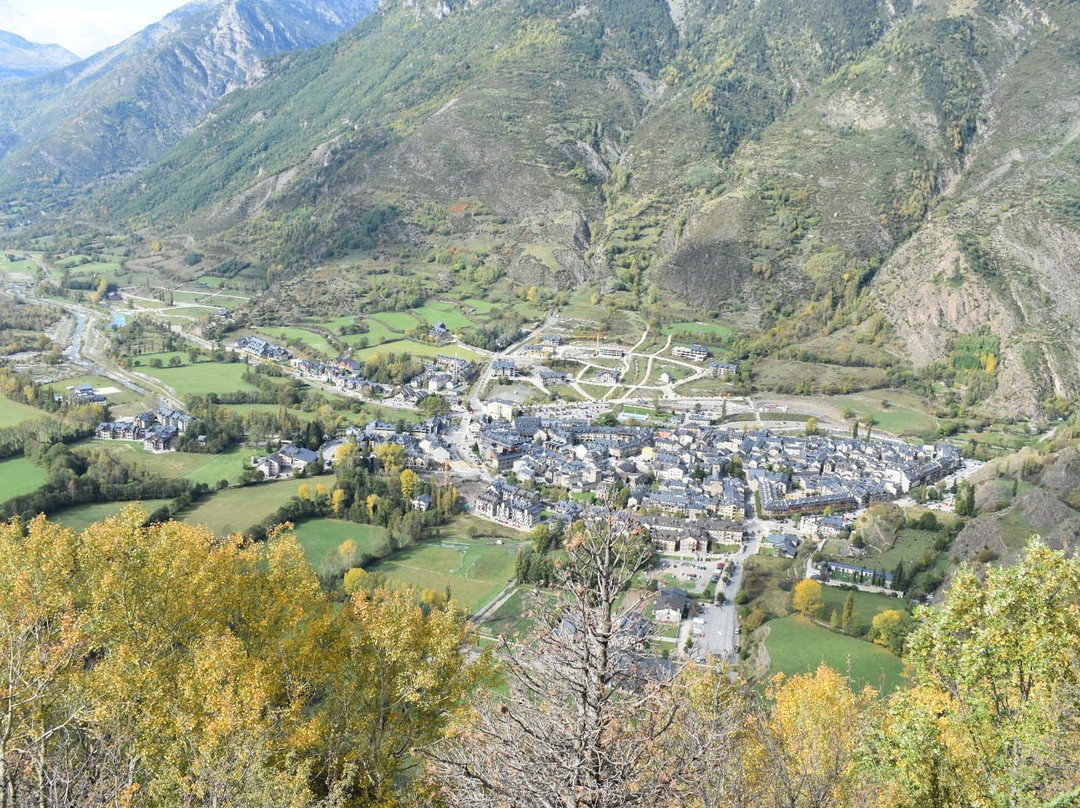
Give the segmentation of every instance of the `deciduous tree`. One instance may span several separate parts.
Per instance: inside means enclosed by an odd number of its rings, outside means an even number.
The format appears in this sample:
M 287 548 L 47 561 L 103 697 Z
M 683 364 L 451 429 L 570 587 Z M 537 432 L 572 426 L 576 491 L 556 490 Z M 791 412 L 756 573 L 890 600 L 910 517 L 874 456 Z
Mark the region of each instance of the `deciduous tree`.
M 818 617 L 824 605 L 822 598 L 822 585 L 817 581 L 808 578 L 800 581 L 795 587 L 793 594 L 793 606 L 795 610 L 808 617 Z

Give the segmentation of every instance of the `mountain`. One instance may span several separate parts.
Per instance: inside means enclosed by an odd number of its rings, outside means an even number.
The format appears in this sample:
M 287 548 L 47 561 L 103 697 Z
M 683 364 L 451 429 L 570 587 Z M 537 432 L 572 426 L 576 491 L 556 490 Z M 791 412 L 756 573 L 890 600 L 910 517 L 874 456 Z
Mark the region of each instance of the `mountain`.
M 185 135 L 224 95 L 264 75 L 266 58 L 285 52 L 307 49 L 327 42 L 362 19 L 375 8 L 376 0 L 201 0 L 182 7 L 118 45 L 53 73 L 0 88 L 0 188 L 17 189 L 26 198 L 63 200 L 96 180 L 118 176 L 149 164 Z
M 273 62 L 255 84 L 230 96 L 158 163 L 101 201 L 107 217 L 225 250 L 230 243 L 282 279 L 262 303 L 270 310 L 300 287 L 316 307 L 322 287 L 340 297 L 345 280 L 308 271 L 377 235 L 408 273 L 408 262 L 471 243 L 488 276 L 558 289 L 596 280 L 612 310 L 720 312 L 746 327 L 740 356 L 759 363 L 758 382 L 773 389 L 831 392 L 885 384 L 906 386 L 939 400 L 946 415 L 980 407 L 997 415 L 1030 415 L 1080 388 L 1080 359 L 1070 348 L 1080 337 L 1079 243 L 1080 11 L 1074 4 L 1037 0 L 797 3 L 792 0 L 473 0 L 396 0 L 324 48 Z
M 0 82 L 25 78 L 48 72 L 80 60 L 78 56 L 58 45 L 33 43 L 16 34 L 0 30 Z

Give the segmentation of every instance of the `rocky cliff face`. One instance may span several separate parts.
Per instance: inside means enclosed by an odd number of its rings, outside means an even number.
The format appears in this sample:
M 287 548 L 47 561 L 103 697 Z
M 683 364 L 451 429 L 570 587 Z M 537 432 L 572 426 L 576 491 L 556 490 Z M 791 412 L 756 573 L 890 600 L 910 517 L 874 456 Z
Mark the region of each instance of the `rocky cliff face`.
M 57 69 L 78 61 L 79 57 L 59 45 L 33 43 L 13 33 L 0 30 L 0 82 L 27 78 Z
M 58 200 L 90 184 L 145 167 L 185 135 L 226 94 L 263 76 L 265 59 L 279 53 L 311 48 L 330 40 L 368 15 L 377 5 L 376 0 L 202 0 L 183 7 L 120 44 L 59 71 L 0 89 L 1 133 L 0 187 L 31 189 L 39 201 Z

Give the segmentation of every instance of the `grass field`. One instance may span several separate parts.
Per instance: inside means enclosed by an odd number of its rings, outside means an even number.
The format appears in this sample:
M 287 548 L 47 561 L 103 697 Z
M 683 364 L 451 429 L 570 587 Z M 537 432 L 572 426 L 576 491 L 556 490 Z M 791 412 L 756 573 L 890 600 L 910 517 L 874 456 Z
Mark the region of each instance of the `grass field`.
M 368 331 L 362 334 L 353 334 L 341 336 L 342 341 L 351 346 L 359 345 L 365 337 L 369 346 L 373 346 L 400 339 L 403 334 L 392 329 L 384 323 L 369 317 L 361 321 L 368 327 Z
M 215 493 L 178 517 L 185 522 L 205 525 L 220 537 L 250 528 L 275 512 L 280 505 L 297 493 L 300 485 L 306 482 L 313 487 L 319 482 L 319 477 L 306 481 L 293 480 L 263 483 L 258 485 L 226 490 Z
M 278 404 L 241 404 L 237 405 L 226 405 L 228 409 L 242 415 L 246 413 L 264 412 L 273 413 L 277 413 L 284 408 L 289 413 L 304 421 L 311 421 L 314 417 L 314 413 L 308 412 L 293 408 L 286 408 Z M 343 413 L 350 417 L 352 413 Z
M 441 354 L 464 358 L 474 362 L 481 362 L 481 356 L 477 353 L 458 345 L 450 344 L 440 346 L 408 340 L 401 339 L 353 352 L 352 358 L 362 362 L 374 354 L 385 355 L 390 353 L 399 354 L 407 353 L 416 357 L 434 357 Z
M 487 301 L 474 298 L 470 298 L 462 301 L 463 304 L 471 307 L 481 314 L 486 314 L 496 308 L 497 304 L 490 301 Z
M 419 315 L 432 327 L 438 322 L 443 322 L 450 330 L 456 330 L 461 328 L 474 327 L 475 323 L 452 304 L 444 302 L 432 302 L 414 311 Z
M 12 426 L 28 420 L 40 418 L 46 415 L 44 411 L 31 406 L 0 397 L 0 427 Z M 55 386 L 57 393 L 63 388 L 64 384 L 59 384 Z
M 13 497 L 32 492 L 38 488 L 44 483 L 46 475 L 45 470 L 34 465 L 27 459 L 23 457 L 16 457 L 0 461 L 0 503 Z
M 371 318 L 381 322 L 398 332 L 403 332 L 409 329 L 417 327 L 422 324 L 422 320 L 417 316 L 409 312 L 380 312 L 371 316 Z
M 710 339 L 723 338 L 731 335 L 733 331 L 728 327 L 718 323 L 682 322 L 665 325 L 661 330 L 664 335 L 671 335 L 688 333 L 706 344 Z
M 906 600 L 888 597 L 868 592 L 854 591 L 853 632 L 865 633 L 869 630 L 874 616 L 889 609 L 895 609 L 903 612 L 906 607 Z M 830 614 L 834 609 L 838 616 L 842 616 L 844 604 L 849 593 L 849 590 L 833 586 L 823 586 L 823 600 L 825 605 L 820 616 L 825 621 L 830 620 Z
M 766 390 L 792 390 L 795 385 L 805 385 L 811 393 L 836 393 L 854 390 L 880 389 L 886 382 L 887 378 L 885 371 L 879 368 L 867 367 L 850 367 L 821 363 L 813 363 L 769 357 L 760 361 L 755 367 L 755 382 Z
M 459 601 L 474 612 L 495 597 L 512 578 L 517 549 L 513 546 L 488 544 L 482 541 L 426 542 L 407 549 L 372 566 L 370 572 L 380 571 L 391 581 L 404 585 L 431 589 L 441 593 L 449 589 L 452 598 Z
M 38 270 L 37 264 L 31 260 L 28 259 L 24 260 L 18 260 L 11 262 L 5 260 L 0 263 L 0 274 L 5 275 L 24 275 L 33 276 Z
M 361 553 L 370 552 L 375 545 L 386 537 L 387 533 L 386 529 L 380 526 L 361 524 L 338 519 L 322 518 L 305 520 L 295 525 L 295 533 L 312 566 L 319 566 L 326 558 L 329 553 L 336 551 L 341 544 L 350 539 L 356 541 Z
M 93 385 L 97 390 L 111 388 L 118 392 L 106 394 L 110 406 L 138 402 L 140 398 L 138 394 L 122 386 L 114 380 L 106 377 L 94 375 L 87 375 L 61 380 L 51 385 L 55 394 L 62 395 L 69 392 L 68 388 L 73 388 L 80 385 L 87 384 Z
M 215 392 L 254 391 L 255 387 L 242 381 L 242 377 L 247 368 L 243 362 L 227 363 L 200 362 L 194 365 L 185 365 L 175 368 L 154 368 L 142 367 L 140 371 L 159 379 L 176 390 L 177 394 L 182 397 L 188 395 L 204 395 Z
M 787 675 L 811 673 L 823 662 L 838 671 L 848 675 L 856 686 L 870 685 L 886 693 L 902 685 L 903 663 L 896 657 L 879 647 L 867 642 L 829 631 L 800 616 L 793 616 L 769 621 L 770 632 L 766 644 L 772 662 L 771 673 L 781 672 Z
M 509 638 L 526 636 L 536 624 L 532 613 L 536 607 L 536 590 L 530 587 L 523 587 L 515 590 L 508 600 L 487 620 L 482 624 L 479 630 L 483 633 L 494 637 L 505 635 Z
M 859 418 L 873 417 L 881 429 L 896 435 L 923 435 L 936 429 L 937 425 L 936 419 L 921 409 L 921 402 L 914 396 L 893 391 L 869 391 L 857 395 L 833 397 L 828 398 L 829 403 L 840 408 L 846 407 L 854 411 Z M 883 400 L 890 404 L 886 409 L 882 407 Z
M 910 570 L 913 564 L 921 559 L 927 553 L 932 551 L 934 542 L 937 536 L 936 532 L 902 528 L 892 548 L 878 556 L 867 559 L 867 564 L 875 568 L 893 572 L 900 561 L 904 562 L 906 567 Z
M 133 504 L 141 504 L 147 511 L 151 513 L 161 506 L 169 504 L 170 500 L 164 499 L 143 500 L 139 503 L 125 501 L 119 502 L 95 503 L 64 508 L 50 515 L 50 519 L 72 529 L 81 530 L 92 524 L 122 511 Z
M 262 328 L 256 329 L 259 333 L 269 339 L 282 343 L 286 343 L 292 340 L 296 339 L 312 350 L 328 358 L 332 358 L 338 354 L 338 350 L 328 342 L 324 336 L 315 332 L 299 328 L 276 328 Z

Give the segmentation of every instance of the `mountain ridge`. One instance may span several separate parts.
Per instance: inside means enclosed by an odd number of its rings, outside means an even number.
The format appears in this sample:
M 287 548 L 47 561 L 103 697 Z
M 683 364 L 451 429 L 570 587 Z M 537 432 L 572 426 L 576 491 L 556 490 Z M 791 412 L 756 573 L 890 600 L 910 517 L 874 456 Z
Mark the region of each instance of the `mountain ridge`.
M 0 30 L 0 82 L 24 79 L 60 68 L 79 60 L 77 55 L 59 45 L 34 43 L 15 33 Z
M 225 94 L 265 75 L 264 59 L 285 51 L 300 50 L 323 44 L 373 11 L 375 0 L 320 0 L 311 4 L 291 0 L 202 0 L 184 6 L 119 44 L 61 70 L 0 89 L 0 109 L 6 113 L 0 140 L 5 146 L 0 154 L 0 182 L 9 192 L 29 184 L 33 192 L 59 201 L 103 179 L 120 176 L 150 164 L 194 126 Z

